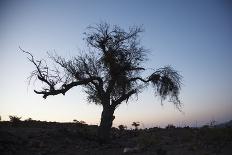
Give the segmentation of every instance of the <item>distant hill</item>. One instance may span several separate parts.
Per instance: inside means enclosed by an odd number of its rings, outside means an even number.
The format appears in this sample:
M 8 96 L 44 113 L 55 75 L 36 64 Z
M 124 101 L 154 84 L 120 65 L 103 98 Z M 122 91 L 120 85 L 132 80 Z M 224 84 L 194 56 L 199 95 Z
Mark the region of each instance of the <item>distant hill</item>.
M 227 127 L 232 127 L 232 120 L 230 120 L 230 121 L 216 125 L 216 127 L 220 128 Z

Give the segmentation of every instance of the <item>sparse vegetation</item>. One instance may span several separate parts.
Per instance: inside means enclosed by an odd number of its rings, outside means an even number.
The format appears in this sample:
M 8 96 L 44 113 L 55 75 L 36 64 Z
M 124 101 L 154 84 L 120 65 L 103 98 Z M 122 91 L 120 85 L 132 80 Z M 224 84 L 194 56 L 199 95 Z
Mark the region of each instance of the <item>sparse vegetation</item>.
M 85 125 L 86 123 L 86 122 L 81 120 L 79 123 Z
M 168 124 L 166 127 L 166 129 L 175 129 L 176 127 L 172 124 Z
M 138 130 L 139 125 L 140 127 L 140 122 L 134 122 L 133 121 L 132 126 L 134 126 L 135 130 Z
M 79 121 L 75 119 L 74 118 L 73 122 L 79 125 L 87 125 L 86 122 L 81 120 L 82 121 Z
M 21 117 L 15 116 L 16 115 L 11 115 L 9 116 L 10 122 L 15 123 L 19 123 L 21 121 Z
M 35 121 L 31 118 L 29 118 L 24 120 L 27 122 Z
M 125 131 L 123 130 L 127 129 L 127 126 L 123 125 L 119 125 L 118 128 L 120 131 Z
M 114 142 L 113 144 L 105 144 L 103 145 L 98 143 L 98 139 L 96 138 L 98 126 L 94 125 L 81 125 L 75 121 L 72 123 L 66 123 L 50 122 L 33 120 L 29 118 L 24 121 L 20 121 L 21 117 L 12 116 L 10 121 L 0 121 L 0 151 L 2 155 L 9 154 L 58 154 L 61 152 L 64 154 L 74 154 L 78 151 L 78 154 L 118 154 L 116 155 L 124 154 L 123 151 L 126 150 L 132 153 L 145 154 L 155 154 L 159 155 L 172 154 L 204 154 L 202 155 L 211 154 L 215 154 L 226 155 L 232 153 L 227 149 L 232 147 L 232 128 L 230 127 L 217 128 L 216 126 L 212 127 L 192 128 L 189 127 L 177 128 L 169 124 L 165 129 L 154 127 L 154 128 L 135 130 L 124 130 L 125 126 L 120 124 L 118 128 L 112 128 L 114 134 L 113 138 Z M 15 122 L 18 122 L 19 126 L 14 127 Z M 139 124 L 137 121 L 133 124 Z

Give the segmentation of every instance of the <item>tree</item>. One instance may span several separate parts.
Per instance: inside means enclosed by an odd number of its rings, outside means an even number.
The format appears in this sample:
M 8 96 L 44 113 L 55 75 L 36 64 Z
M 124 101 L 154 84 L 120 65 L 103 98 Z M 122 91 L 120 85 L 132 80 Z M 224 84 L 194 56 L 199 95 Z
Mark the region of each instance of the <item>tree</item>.
M 140 122 L 133 122 L 132 125 L 133 126 L 135 127 L 135 130 L 138 130 L 138 126 L 140 126 Z
M 30 52 L 21 49 L 24 53 L 28 54 L 28 59 L 35 66 L 35 70 L 31 73 L 30 78 L 34 78 L 42 82 L 45 86 L 40 90 L 33 90 L 37 94 L 42 94 L 44 99 L 45 99 L 49 96 L 61 94 L 65 95 L 71 88 L 78 86 L 82 86 L 87 94 L 88 101 L 104 107 L 101 115 L 101 119 L 98 131 L 99 140 L 106 143 L 110 137 L 110 132 L 114 118 L 114 111 L 121 103 L 126 102 L 133 96 L 137 95 L 150 84 L 155 87 L 155 93 L 161 97 L 161 101 L 169 97 L 170 101 L 179 108 L 181 103 L 178 97 L 181 86 L 181 75 L 176 71 L 172 67 L 168 66 L 155 70 L 146 77 L 142 77 L 142 74 L 145 70 L 143 63 L 147 58 L 147 51 L 140 45 L 139 34 L 144 31 L 142 28 L 137 26 L 131 27 L 126 31 L 118 26 L 111 26 L 106 23 L 101 23 L 88 27 L 88 32 L 84 34 L 89 51 L 81 54 L 68 60 L 56 54 L 48 54 L 50 59 L 58 65 L 54 69 L 47 65 L 46 60 L 36 60 Z

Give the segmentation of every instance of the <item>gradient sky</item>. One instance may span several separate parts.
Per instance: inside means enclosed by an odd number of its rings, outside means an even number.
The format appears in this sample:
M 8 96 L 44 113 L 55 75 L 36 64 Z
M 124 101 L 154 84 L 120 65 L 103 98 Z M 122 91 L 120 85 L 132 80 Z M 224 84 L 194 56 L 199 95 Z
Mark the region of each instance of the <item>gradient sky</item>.
M 98 106 L 86 102 L 85 95 L 80 87 L 72 89 L 64 96 L 60 95 L 52 97 L 48 97 L 45 101 L 40 95 L 36 95 L 32 90 L 37 86 L 32 83 L 28 88 L 28 77 L 34 66 L 26 59 L 26 55 L 20 52 L 18 47 L 20 46 L 25 50 L 30 51 L 38 59 L 46 57 L 46 52 L 55 50 L 58 54 L 67 57 L 78 55 L 79 51 L 85 47 L 83 40 L 83 33 L 89 25 L 105 21 L 111 24 L 116 24 L 126 29 L 130 26 L 137 25 L 143 25 L 145 31 L 141 36 L 141 42 L 146 48 L 150 50 L 149 59 L 146 63 L 148 68 L 158 68 L 167 65 L 171 65 L 181 73 L 184 77 L 183 86 L 180 96 L 184 105 L 183 108 L 184 113 L 179 112 L 171 103 L 165 101 L 162 107 L 159 98 L 156 98 L 151 88 L 140 94 L 138 100 L 134 99 L 128 104 L 122 104 L 115 112 L 116 118 L 113 125 L 125 124 L 129 126 L 134 121 L 140 121 L 142 127 L 160 126 L 164 126 L 170 123 L 177 125 L 190 125 L 192 126 L 205 124 L 214 119 L 218 122 L 224 122 L 232 119 L 232 68 L 232 4 L 230 1 L 216 0 L 162 0 L 158 1 L 154 0 L 119 0 L 115 1 L 111 0 L 91 0 L 62 1 L 58 0 L 50 1 L 12 1 L 2 0 L 0 3 L 0 74 L 0 115 L 3 120 L 8 120 L 8 115 L 13 115 L 22 116 L 24 120 L 29 117 L 39 120 L 56 121 L 66 122 L 74 119 L 83 120 L 90 124 L 99 124 L 102 107 Z

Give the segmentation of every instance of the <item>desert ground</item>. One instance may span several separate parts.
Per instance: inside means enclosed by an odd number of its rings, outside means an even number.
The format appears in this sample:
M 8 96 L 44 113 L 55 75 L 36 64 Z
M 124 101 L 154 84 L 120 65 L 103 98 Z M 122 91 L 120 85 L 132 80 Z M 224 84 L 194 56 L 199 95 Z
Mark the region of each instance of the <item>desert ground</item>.
M 156 127 L 147 129 L 129 130 L 124 129 L 112 128 L 111 143 L 103 144 L 98 143 L 96 135 L 97 131 L 97 126 L 78 123 L 68 123 L 46 122 L 30 120 L 28 121 L 0 121 L 0 149 L 1 155 L 90 155 L 105 155 L 114 154 L 112 155 L 129 154 L 156 155 L 232 155 L 232 127 L 220 127 L 206 126 L 199 128 L 194 128 L 186 127 L 180 128 L 170 125 L 165 128 L 160 128 Z

